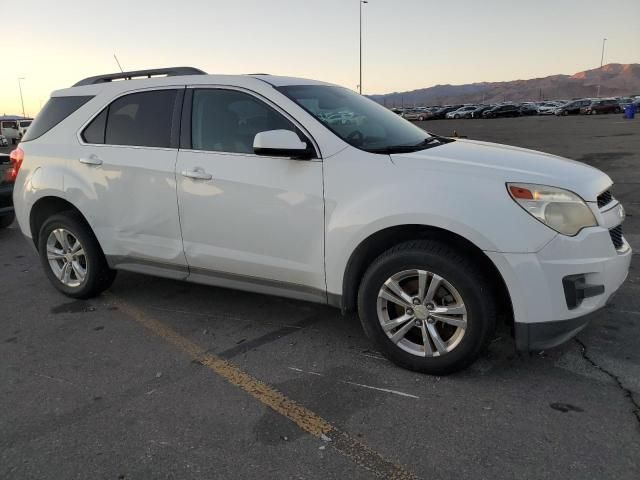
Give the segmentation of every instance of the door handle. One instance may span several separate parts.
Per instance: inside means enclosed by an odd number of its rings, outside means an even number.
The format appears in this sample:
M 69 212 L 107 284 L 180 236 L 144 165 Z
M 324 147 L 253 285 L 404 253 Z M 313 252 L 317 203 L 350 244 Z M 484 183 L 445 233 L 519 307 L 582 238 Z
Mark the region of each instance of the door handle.
M 99 157 L 94 154 L 93 154 L 88 157 L 84 157 L 79 159 L 79 162 L 84 164 L 97 166 L 102 165 L 103 162 Z
M 182 176 L 193 179 L 202 180 L 210 180 L 214 177 L 212 175 L 206 172 L 201 167 L 197 167 L 192 170 L 184 170 L 181 172 Z

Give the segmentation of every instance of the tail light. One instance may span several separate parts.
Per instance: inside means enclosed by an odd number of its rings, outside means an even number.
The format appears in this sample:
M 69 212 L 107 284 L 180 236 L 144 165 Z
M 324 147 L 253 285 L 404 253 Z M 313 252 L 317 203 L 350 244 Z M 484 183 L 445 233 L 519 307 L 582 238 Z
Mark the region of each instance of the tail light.
M 24 157 L 24 151 L 19 147 L 10 152 L 10 168 L 5 172 L 4 181 L 10 183 L 14 183 L 18 174 L 18 172 L 22 164 Z

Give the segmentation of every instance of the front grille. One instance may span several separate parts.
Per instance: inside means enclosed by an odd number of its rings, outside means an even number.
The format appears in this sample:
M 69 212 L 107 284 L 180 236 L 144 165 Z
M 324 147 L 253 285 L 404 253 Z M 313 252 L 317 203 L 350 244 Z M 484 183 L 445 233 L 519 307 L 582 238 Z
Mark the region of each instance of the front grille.
M 599 195 L 597 198 L 597 204 L 598 208 L 601 208 L 605 206 L 613 201 L 613 197 L 610 190 L 607 190 Z
M 611 238 L 613 244 L 616 249 L 617 250 L 621 249 L 623 245 L 622 225 L 618 225 L 618 226 L 614 228 L 609 230 L 609 231 Z

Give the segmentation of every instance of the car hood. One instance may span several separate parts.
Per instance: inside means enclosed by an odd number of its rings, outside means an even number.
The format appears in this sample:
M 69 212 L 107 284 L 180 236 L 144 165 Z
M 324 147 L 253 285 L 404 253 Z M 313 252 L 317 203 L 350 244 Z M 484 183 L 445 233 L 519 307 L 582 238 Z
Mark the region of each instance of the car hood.
M 586 164 L 545 153 L 512 146 L 469 140 L 458 140 L 432 148 L 410 153 L 391 154 L 392 163 L 400 167 L 441 171 L 471 178 L 481 176 L 485 178 L 490 177 L 505 183 L 510 182 L 529 183 L 553 186 L 570 190 L 578 194 L 586 201 L 595 202 L 598 195 L 609 187 L 612 183 L 611 179 L 603 172 Z

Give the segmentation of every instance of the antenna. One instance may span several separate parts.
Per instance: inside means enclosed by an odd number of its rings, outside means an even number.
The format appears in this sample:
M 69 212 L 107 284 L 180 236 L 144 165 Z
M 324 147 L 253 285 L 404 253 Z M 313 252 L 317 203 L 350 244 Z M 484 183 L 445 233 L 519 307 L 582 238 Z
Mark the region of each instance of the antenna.
M 124 73 L 124 71 L 115 53 L 114 52 L 113 56 L 121 72 Z

